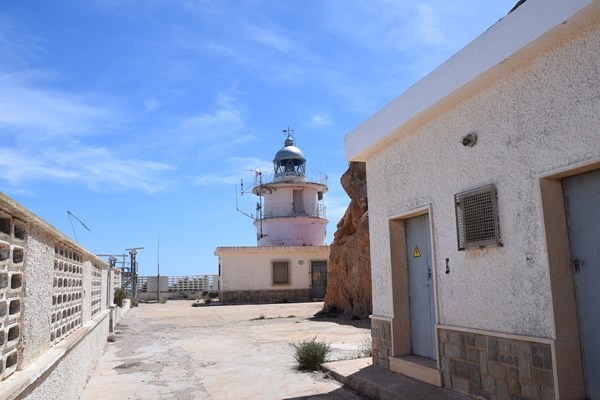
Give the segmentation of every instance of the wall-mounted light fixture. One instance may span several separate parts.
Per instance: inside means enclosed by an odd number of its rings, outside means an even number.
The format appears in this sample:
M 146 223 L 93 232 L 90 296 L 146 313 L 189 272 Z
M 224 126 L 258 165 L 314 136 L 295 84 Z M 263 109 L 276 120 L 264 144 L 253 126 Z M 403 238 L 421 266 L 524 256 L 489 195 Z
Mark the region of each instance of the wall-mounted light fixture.
M 461 144 L 466 147 L 471 147 L 475 145 L 477 141 L 477 137 L 476 133 L 469 133 L 461 138 Z

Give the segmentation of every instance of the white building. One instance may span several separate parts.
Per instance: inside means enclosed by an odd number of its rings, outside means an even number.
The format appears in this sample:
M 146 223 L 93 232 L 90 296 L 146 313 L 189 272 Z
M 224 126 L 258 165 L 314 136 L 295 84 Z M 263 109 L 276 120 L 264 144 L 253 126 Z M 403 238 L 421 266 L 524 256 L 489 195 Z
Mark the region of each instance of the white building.
M 375 363 L 413 377 L 488 399 L 600 399 L 600 320 L 598 287 L 600 283 L 600 59 L 600 0 L 528 0 L 345 137 L 346 159 L 366 162 L 369 202 L 373 296 L 372 331 Z
M 274 156 L 274 170 L 272 174 L 257 172 L 252 192 L 258 197 L 255 225 L 257 237 L 257 247 L 218 247 L 214 254 L 219 257 L 220 299 L 225 303 L 244 303 L 306 301 L 324 298 L 326 287 L 327 265 L 329 257 L 329 248 L 326 244 L 326 232 L 327 220 L 325 215 L 324 194 L 328 190 L 325 175 L 317 174 L 315 178 L 306 178 L 306 160 L 302 152 L 295 144 L 293 136 L 289 133 L 284 145 Z

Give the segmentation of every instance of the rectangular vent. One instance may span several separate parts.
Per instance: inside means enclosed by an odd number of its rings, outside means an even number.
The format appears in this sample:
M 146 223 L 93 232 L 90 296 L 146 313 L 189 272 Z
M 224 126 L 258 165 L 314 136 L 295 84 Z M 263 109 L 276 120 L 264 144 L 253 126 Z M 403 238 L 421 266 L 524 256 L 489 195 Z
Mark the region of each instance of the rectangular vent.
M 467 248 L 493 246 L 501 246 L 502 244 L 500 235 L 496 187 L 492 184 L 487 186 L 461 193 L 455 195 L 455 204 L 458 244 L 458 249 L 463 250 Z

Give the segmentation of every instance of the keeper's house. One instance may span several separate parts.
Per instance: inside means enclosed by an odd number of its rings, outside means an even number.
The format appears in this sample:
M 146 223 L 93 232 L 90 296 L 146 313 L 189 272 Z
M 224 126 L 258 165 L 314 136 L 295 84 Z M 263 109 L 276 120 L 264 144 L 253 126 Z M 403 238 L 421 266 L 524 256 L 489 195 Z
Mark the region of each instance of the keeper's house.
M 528 0 L 345 137 L 346 159 L 366 162 L 369 200 L 373 294 L 372 330 L 374 346 L 374 362 L 392 370 L 486 399 L 600 399 L 600 217 L 600 0 Z

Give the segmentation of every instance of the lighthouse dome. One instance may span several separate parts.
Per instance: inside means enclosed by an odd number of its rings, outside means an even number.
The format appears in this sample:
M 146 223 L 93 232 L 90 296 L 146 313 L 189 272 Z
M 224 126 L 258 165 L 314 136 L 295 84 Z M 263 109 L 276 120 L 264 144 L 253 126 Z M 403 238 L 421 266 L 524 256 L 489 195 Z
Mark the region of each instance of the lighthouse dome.
M 295 141 L 292 135 L 288 131 L 288 136 L 284 143 L 284 147 L 279 150 L 275 155 L 273 162 L 275 175 L 274 177 L 276 181 L 301 180 L 305 180 L 305 168 L 306 160 L 301 150 L 295 146 Z
M 275 162 L 286 160 L 294 160 L 305 161 L 304 155 L 300 149 L 292 145 L 287 145 L 281 149 L 277 152 L 273 161 Z

